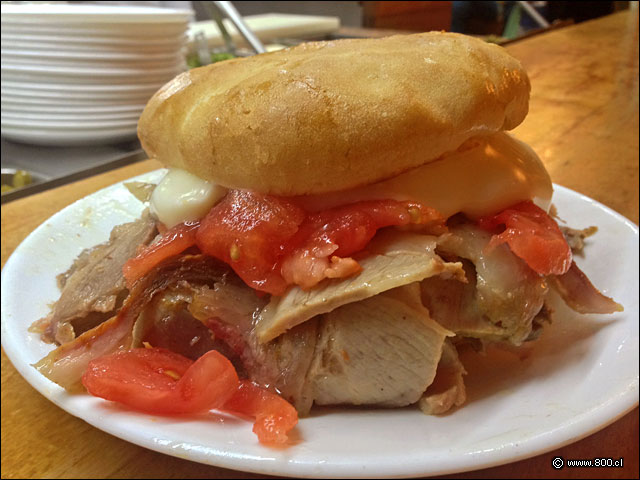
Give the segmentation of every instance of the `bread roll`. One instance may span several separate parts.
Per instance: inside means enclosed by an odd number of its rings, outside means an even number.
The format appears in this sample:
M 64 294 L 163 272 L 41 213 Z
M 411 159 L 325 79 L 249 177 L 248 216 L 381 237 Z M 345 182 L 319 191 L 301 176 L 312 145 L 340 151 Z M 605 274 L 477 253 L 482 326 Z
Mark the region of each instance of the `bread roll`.
M 530 84 L 523 67 L 501 47 L 459 34 L 432 32 L 379 39 L 345 40 L 309 43 L 285 50 L 217 63 L 181 74 L 166 85 L 151 98 L 139 121 L 138 133 L 146 153 L 168 166 L 181 168 L 230 188 L 243 188 L 276 195 L 315 194 L 341 190 L 376 182 L 436 159 L 444 153 L 455 149 L 469 137 L 515 128 L 527 115 Z

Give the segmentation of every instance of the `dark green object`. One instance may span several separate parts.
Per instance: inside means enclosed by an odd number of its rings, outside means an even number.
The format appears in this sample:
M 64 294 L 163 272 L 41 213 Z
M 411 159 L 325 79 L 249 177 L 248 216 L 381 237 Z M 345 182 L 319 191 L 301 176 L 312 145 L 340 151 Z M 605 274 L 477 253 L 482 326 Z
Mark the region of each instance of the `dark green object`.
M 230 53 L 226 52 L 220 52 L 218 53 L 211 53 L 211 63 L 214 63 L 234 58 L 236 58 L 236 56 Z M 196 55 L 189 55 L 186 61 L 187 65 L 190 69 L 202 66 L 200 61 Z
M 211 59 L 212 63 L 213 63 L 230 59 L 235 58 L 235 55 L 232 54 L 227 52 L 222 52 L 220 53 L 212 53 L 211 55 Z

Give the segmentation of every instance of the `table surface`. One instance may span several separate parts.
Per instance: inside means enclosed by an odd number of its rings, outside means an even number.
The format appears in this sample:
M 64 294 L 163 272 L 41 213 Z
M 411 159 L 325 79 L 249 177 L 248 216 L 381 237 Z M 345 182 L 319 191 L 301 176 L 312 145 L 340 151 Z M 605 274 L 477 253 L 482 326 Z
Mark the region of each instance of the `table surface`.
M 626 11 L 593 21 L 539 35 L 509 46 L 508 50 L 521 61 L 528 70 L 532 83 L 530 115 L 514 133 L 538 152 L 555 182 L 594 198 L 638 224 L 638 13 Z M 21 378 L 2 351 L 1 400 L 2 478 L 261 478 L 265 477 L 202 465 L 150 451 L 109 435 L 64 412 L 39 394 Z M 550 453 L 503 466 L 455 475 L 450 478 L 511 478 L 515 477 L 594 478 L 638 477 L 638 412 L 637 408 L 603 430 Z M 20 242 L 37 226 L 53 214 L 76 200 L 113 183 L 159 167 L 158 163 L 148 160 L 2 205 L 2 265 Z M 624 457 L 624 469 L 552 469 L 549 462 L 556 454 L 565 458 Z

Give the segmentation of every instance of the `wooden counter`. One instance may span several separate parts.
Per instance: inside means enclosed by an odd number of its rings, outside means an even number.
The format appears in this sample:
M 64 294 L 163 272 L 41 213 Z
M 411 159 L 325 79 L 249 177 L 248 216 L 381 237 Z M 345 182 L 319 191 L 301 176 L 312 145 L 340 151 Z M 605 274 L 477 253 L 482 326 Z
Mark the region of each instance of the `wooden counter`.
M 539 153 L 556 182 L 594 198 L 638 223 L 638 18 L 635 12 L 623 12 L 608 17 L 544 34 L 510 45 L 507 49 L 522 61 L 529 72 L 533 85 L 530 114 L 516 133 Z M 2 478 L 264 478 L 259 476 L 211 467 L 156 453 L 115 438 L 62 411 L 31 388 L 15 370 L 2 352 Z M 452 476 L 470 478 L 552 477 L 557 478 L 605 478 L 638 477 L 638 408 L 604 430 L 554 452 L 504 466 Z M 38 225 L 54 213 L 77 199 L 113 183 L 159 167 L 155 161 L 145 161 L 7 204 L 2 207 L 2 265 L 22 240 Z M 552 469 L 550 463 L 555 454 L 566 458 L 625 457 L 624 469 Z

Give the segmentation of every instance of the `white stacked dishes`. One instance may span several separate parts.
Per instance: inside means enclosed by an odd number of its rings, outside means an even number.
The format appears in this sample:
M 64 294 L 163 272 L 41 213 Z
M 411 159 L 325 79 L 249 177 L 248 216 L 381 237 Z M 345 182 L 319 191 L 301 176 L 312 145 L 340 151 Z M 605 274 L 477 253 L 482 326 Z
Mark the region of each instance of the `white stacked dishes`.
M 148 7 L 71 4 L 3 4 L 1 8 L 1 59 L 2 63 L 1 110 L 2 136 L 12 140 L 41 145 L 84 145 L 116 142 L 135 138 L 138 118 L 148 100 L 161 86 L 186 69 L 184 54 L 191 11 Z

